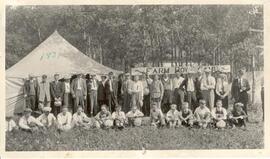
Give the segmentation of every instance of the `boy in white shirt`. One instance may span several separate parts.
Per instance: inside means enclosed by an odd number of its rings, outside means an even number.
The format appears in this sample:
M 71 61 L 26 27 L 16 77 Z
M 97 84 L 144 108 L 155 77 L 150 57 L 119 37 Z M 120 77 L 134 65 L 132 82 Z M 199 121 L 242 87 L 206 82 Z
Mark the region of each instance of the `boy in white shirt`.
M 62 112 L 57 115 L 58 126 L 58 130 L 63 131 L 67 131 L 71 129 L 72 127 L 71 123 L 72 121 L 72 115 L 69 111 L 68 113 L 68 108 L 67 106 L 63 106 L 62 111 Z
M 125 123 L 127 123 L 126 117 L 124 112 L 122 111 L 121 110 L 121 106 L 119 105 L 116 106 L 116 111 L 112 113 L 112 118 L 114 121 L 114 123 L 115 127 L 121 130 L 124 128 Z
M 181 112 L 180 110 L 180 115 L 179 115 L 181 122 L 182 125 L 184 126 L 191 127 L 189 128 L 193 127 L 193 125 L 194 119 L 193 114 L 191 109 L 189 109 L 189 103 L 185 102 L 184 101 L 182 108 Z
M 171 128 L 175 128 L 179 127 L 180 123 L 179 115 L 180 115 L 178 110 L 175 108 L 177 108 L 176 104 L 171 104 L 170 109 L 167 113 L 166 116 L 166 120 L 169 124 L 170 129 Z
M 113 122 L 111 114 L 109 110 L 108 110 L 106 105 L 102 105 L 101 107 L 101 111 L 95 116 L 96 122 L 96 128 L 105 128 L 107 129 L 113 126 Z
M 141 111 L 136 108 L 138 107 L 133 105 L 132 110 L 127 113 L 126 116 L 128 119 L 128 121 L 129 125 L 136 126 L 141 126 L 142 122 L 142 118 L 144 115 Z
M 43 114 L 40 115 L 37 119 L 37 120 L 43 124 L 46 128 L 48 128 L 52 126 L 56 123 L 56 119 L 54 115 L 51 113 L 50 114 L 51 110 L 51 107 L 50 107 L 46 106 L 48 107 L 43 107 Z
M 216 128 L 221 128 L 219 129 L 225 128 L 226 124 L 225 120 L 227 119 L 227 113 L 226 109 L 222 107 L 222 102 L 221 100 L 217 100 L 216 105 L 216 107 L 212 110 L 211 115 L 212 113 L 213 123 L 214 124 Z
M 6 132 L 10 132 L 14 130 L 17 130 L 18 128 L 18 127 L 14 120 L 13 120 L 11 116 L 6 116 Z
M 73 126 L 78 127 L 82 127 L 86 129 L 89 129 L 91 125 L 91 121 L 83 111 L 83 108 L 80 106 L 79 106 L 76 113 L 73 114 L 72 123 Z
M 195 124 L 196 124 L 201 128 L 206 129 L 209 123 L 210 123 L 211 117 L 210 119 L 211 115 L 211 114 L 210 110 L 206 107 L 206 101 L 204 99 L 200 99 L 199 102 L 199 107 L 196 108 L 194 114 L 195 120 Z
M 151 126 L 156 127 L 161 126 L 161 127 L 165 126 L 165 121 L 164 116 L 161 110 L 160 108 L 159 110 L 157 103 L 153 103 L 152 108 L 150 114 L 150 116 Z
M 39 128 L 44 128 L 44 125 L 42 123 L 32 116 L 31 115 L 32 110 L 30 108 L 26 108 L 24 111 L 24 115 L 19 119 L 19 124 L 18 122 L 19 127 L 23 130 L 29 131 L 31 132 L 39 130 Z

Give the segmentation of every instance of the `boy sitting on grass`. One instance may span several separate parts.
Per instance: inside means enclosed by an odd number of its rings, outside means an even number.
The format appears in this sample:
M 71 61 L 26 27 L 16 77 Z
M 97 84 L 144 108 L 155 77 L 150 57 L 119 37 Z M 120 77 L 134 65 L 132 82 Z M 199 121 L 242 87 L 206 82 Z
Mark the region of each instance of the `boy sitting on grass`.
M 70 131 L 68 130 L 72 129 L 72 115 L 69 111 L 68 113 L 68 108 L 67 106 L 63 106 L 62 108 L 62 112 L 57 115 L 58 129 L 60 132 L 63 131 Z
M 113 122 L 110 111 L 107 110 L 107 107 L 104 103 L 101 107 L 101 111 L 95 116 L 96 122 L 95 124 L 96 128 L 103 128 L 107 129 L 112 127 L 113 126 Z
M 188 127 L 192 128 L 193 126 L 193 121 L 194 119 L 193 114 L 191 110 L 190 108 L 189 110 L 189 103 L 185 102 L 184 102 L 182 106 L 182 110 L 180 111 L 179 115 L 181 122 L 182 125 Z
M 123 129 L 126 122 L 127 122 L 125 114 L 122 110 L 121 112 L 121 106 L 119 105 L 116 106 L 116 111 L 112 113 L 112 118 L 114 121 L 114 126 L 117 128 L 121 130 Z
M 157 103 L 153 103 L 152 108 L 150 114 L 151 127 L 152 126 L 156 128 L 159 127 L 164 127 L 165 125 L 165 121 L 164 116 L 162 112 L 158 107 Z
M 204 99 L 200 99 L 199 102 L 199 107 L 196 108 L 194 114 L 195 119 L 195 123 L 193 123 L 199 126 L 199 128 L 201 128 L 206 129 L 208 125 L 209 124 L 211 119 L 211 115 L 210 111 L 206 106 L 206 101 Z
M 169 124 L 170 129 L 171 128 L 175 128 L 179 127 L 180 123 L 179 115 L 180 115 L 178 110 L 175 108 L 177 108 L 176 104 L 171 104 L 170 109 L 167 113 L 166 116 L 166 120 Z
M 128 124 L 132 126 L 141 126 L 142 122 L 142 118 L 144 115 L 138 108 L 137 110 L 137 106 L 133 105 L 132 108 L 132 110 L 127 113 L 126 116 L 128 119 Z
M 243 106 L 245 106 L 241 103 L 236 103 L 233 108 L 232 112 L 229 113 L 228 118 L 228 124 L 233 128 L 235 128 L 235 126 L 240 127 L 246 128 L 246 122 L 247 116 L 243 109 Z
M 31 117 L 32 110 L 30 108 L 26 108 L 24 111 L 24 115 L 19 119 L 19 123 L 18 124 L 21 129 L 27 131 L 33 132 L 34 131 L 38 131 L 41 127 L 43 130 L 44 126 L 44 125 L 35 118 L 32 115 Z
M 217 100 L 216 105 L 216 107 L 212 110 L 211 115 L 212 113 L 213 122 L 214 126 L 219 129 L 222 129 L 226 127 L 227 112 L 225 108 L 222 107 L 222 102 L 221 100 Z
M 91 121 L 83 111 L 83 108 L 80 106 L 79 106 L 76 113 L 73 114 L 72 123 L 74 127 L 83 127 L 81 128 L 89 129 L 91 125 Z
M 17 124 L 15 122 L 12 118 L 12 116 L 6 116 L 6 132 L 10 132 L 14 130 L 17 130 L 18 128 Z
M 36 119 L 41 122 L 46 128 L 50 128 L 52 126 L 56 123 L 56 119 L 54 115 L 51 113 L 50 114 L 51 110 L 51 107 L 47 106 L 48 107 L 43 107 L 42 110 L 43 113 Z

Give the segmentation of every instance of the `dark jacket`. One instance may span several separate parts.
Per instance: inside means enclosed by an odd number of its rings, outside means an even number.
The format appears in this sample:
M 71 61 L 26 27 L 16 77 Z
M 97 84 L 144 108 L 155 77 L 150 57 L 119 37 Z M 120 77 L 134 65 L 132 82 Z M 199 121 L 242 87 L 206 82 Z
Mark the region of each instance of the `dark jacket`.
M 231 93 L 232 97 L 233 98 L 237 101 L 239 100 L 240 90 L 241 89 L 240 84 L 238 79 L 234 79 L 232 83 L 231 89 Z M 248 93 L 246 92 L 250 90 L 250 85 L 248 81 L 248 80 L 243 78 L 242 81 L 242 86 L 247 88 L 246 89 L 245 91 L 242 92 L 246 93 Z
M 104 86 L 101 81 L 99 82 L 98 82 L 97 97 L 97 99 L 101 101 L 106 100 L 105 88 L 105 84 Z
M 25 81 L 23 89 L 24 94 L 29 95 L 27 96 L 32 95 L 38 95 L 38 83 L 35 79 L 33 82 L 35 91 L 31 93 L 30 90 L 30 80 L 26 80 L 28 81 Z
M 50 83 L 50 88 L 52 99 L 53 101 L 55 97 L 56 98 L 62 97 L 60 98 L 63 99 L 64 91 L 64 84 L 62 82 L 58 81 L 56 85 L 56 82 L 54 81 Z
M 109 80 L 108 79 L 105 83 L 105 92 L 107 100 L 111 95 L 113 95 L 115 99 L 117 96 L 117 90 L 118 86 L 117 85 L 117 81 L 113 80 L 112 80 L 111 84 L 112 82 L 112 90 L 113 90 L 111 93 L 110 88 Z
M 180 86 L 180 89 L 184 90 L 188 90 L 187 89 L 188 78 L 185 78 L 185 79 Z M 196 91 L 196 81 L 193 79 L 192 78 L 194 86 L 194 91 Z

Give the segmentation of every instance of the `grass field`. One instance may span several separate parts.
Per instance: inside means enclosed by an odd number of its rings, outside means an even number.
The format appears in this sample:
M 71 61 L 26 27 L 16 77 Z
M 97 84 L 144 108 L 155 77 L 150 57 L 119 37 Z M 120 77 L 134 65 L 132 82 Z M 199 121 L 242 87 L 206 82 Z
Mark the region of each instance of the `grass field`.
M 193 129 L 189 130 L 188 128 L 168 129 L 155 129 L 147 125 L 135 128 L 127 128 L 121 131 L 112 129 L 106 130 L 90 129 L 92 130 L 77 129 L 59 134 L 57 131 L 53 130 L 46 132 L 37 132 L 32 134 L 27 132 L 17 131 L 6 134 L 6 150 L 9 151 L 61 151 L 69 150 L 71 151 L 84 150 L 140 150 L 144 149 L 151 150 L 169 150 L 192 149 L 259 149 L 264 147 L 263 130 L 263 122 L 260 121 L 261 115 L 258 111 L 252 111 L 250 114 L 250 123 L 248 123 L 246 130 L 238 129 L 227 129 L 223 130 L 209 129 L 204 130 L 200 129 Z M 145 119 L 145 123 L 147 123 L 147 119 Z

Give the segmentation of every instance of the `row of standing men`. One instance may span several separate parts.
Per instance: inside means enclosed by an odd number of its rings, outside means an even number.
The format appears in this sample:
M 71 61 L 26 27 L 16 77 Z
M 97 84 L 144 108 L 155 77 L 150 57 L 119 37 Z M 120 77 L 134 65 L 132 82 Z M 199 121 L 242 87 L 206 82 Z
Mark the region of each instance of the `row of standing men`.
M 176 72 L 175 77 L 170 78 L 169 74 L 164 74 L 160 79 L 158 75 L 153 75 L 152 79 L 147 73 L 141 76 L 135 75 L 132 80 L 129 73 L 119 75 L 117 81 L 112 71 L 106 77 L 105 75 L 101 76 L 101 81 L 97 80 L 96 75 L 87 75 L 85 79 L 83 74 L 79 74 L 74 78 L 65 77 L 61 79 L 59 74 L 54 74 L 54 81 L 51 82 L 47 81 L 47 76 L 43 74 L 41 83 L 36 81 L 33 75 L 29 75 L 29 80 L 26 81 L 24 85 L 24 95 L 26 99 L 26 105 L 30 107 L 33 110 L 42 110 L 42 108 L 47 106 L 52 107 L 55 116 L 60 113 L 60 111 L 63 106 L 67 106 L 71 112 L 76 112 L 79 105 L 83 107 L 84 111 L 87 115 L 93 116 L 97 114 L 100 110 L 101 105 L 106 104 L 110 112 L 114 112 L 116 104 L 122 105 L 122 109 L 126 113 L 131 110 L 131 105 L 136 105 L 146 116 L 150 116 L 150 106 L 153 102 L 158 103 L 158 107 L 165 113 L 170 109 L 170 105 L 174 103 L 177 105 L 177 109 L 180 110 L 182 105 L 185 101 L 189 103 L 190 108 L 193 112 L 198 105 L 199 99 L 205 99 L 211 111 L 214 107 L 215 100 L 221 100 L 225 109 L 228 109 L 228 98 L 230 93 L 235 102 L 240 102 L 244 104 L 243 110 L 247 113 L 248 93 L 250 86 L 248 80 L 244 78 L 243 79 L 244 71 L 239 69 L 237 76 L 233 81 L 231 87 L 228 82 L 227 75 L 223 73 L 219 73 L 215 79 L 208 68 L 203 71 L 196 74 L 188 73 L 184 75 Z

